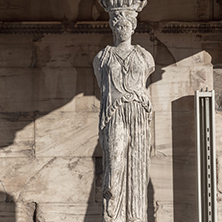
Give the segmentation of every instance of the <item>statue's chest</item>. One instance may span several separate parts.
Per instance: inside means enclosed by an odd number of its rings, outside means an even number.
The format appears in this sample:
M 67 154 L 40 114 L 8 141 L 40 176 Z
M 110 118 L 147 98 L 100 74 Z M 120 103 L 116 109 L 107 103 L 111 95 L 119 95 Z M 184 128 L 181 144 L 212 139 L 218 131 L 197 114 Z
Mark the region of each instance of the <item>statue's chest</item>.
M 132 56 L 123 60 L 121 60 L 113 56 L 114 57 L 110 59 L 110 61 L 107 65 L 108 72 L 110 76 L 110 79 L 115 83 L 123 84 L 125 82 L 128 84 L 132 85 L 137 84 L 143 84 L 145 80 L 144 78 L 144 74 L 146 69 L 146 65 L 143 59 L 137 56 Z

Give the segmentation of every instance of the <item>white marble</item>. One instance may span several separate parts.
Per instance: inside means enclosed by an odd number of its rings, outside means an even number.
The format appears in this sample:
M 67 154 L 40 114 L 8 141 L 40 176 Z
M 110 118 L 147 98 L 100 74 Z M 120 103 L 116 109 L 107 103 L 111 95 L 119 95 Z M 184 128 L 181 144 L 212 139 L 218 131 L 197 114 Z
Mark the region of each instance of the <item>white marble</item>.
M 114 42 L 114 46 L 108 46 L 97 54 L 94 60 L 94 69 L 101 92 L 101 105 L 99 129 L 100 129 L 100 140 L 103 151 L 103 167 L 104 173 L 102 193 L 103 193 L 103 221 L 106 222 L 143 222 L 147 221 L 147 190 L 149 173 L 150 137 L 150 127 L 149 122 L 151 111 L 151 104 L 146 87 L 146 81 L 149 76 L 154 70 L 154 61 L 151 54 L 139 45 L 131 45 L 131 37 L 136 27 L 137 22 L 136 18 L 137 14 L 145 5 L 147 1 L 108 1 L 104 0 L 100 2 L 109 13 L 110 17 L 110 25 L 113 32 Z

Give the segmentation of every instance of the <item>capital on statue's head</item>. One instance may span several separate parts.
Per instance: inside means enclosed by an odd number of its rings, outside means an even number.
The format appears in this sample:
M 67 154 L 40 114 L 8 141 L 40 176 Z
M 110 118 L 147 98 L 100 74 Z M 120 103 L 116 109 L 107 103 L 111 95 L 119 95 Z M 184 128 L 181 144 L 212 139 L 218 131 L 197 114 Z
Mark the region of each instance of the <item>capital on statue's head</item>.
M 147 2 L 147 0 L 99 0 L 100 3 L 104 9 L 108 12 L 114 11 L 127 10 L 138 12 L 139 12 L 146 6 Z

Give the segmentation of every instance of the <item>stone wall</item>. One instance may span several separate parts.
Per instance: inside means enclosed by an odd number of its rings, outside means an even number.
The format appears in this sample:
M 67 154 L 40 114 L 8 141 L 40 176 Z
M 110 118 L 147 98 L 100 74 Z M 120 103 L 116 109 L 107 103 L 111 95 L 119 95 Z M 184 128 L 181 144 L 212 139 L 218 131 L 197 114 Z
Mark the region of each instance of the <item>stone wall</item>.
M 84 20 L 88 21 L 95 20 L 108 20 L 108 16 L 99 4 L 97 0 L 37 0 L 39 1 L 31 0 L 0 0 L 0 21 L 62 21 L 71 21 Z M 220 19 L 222 18 L 222 4 L 221 0 L 172 0 L 167 1 L 163 0 L 156 1 L 154 0 L 150 0 L 147 7 L 141 12 L 139 18 L 143 21 L 198 21 Z
M 92 60 L 96 53 L 108 41 L 103 41 L 107 36 L 95 35 L 47 35 L 43 36 L 23 35 L 0 35 L 1 56 L 0 80 L 0 120 L 1 124 L 0 143 L 0 172 L 1 208 L 0 221 L 14 221 L 15 216 L 17 221 L 99 221 L 98 217 L 101 213 L 100 192 L 101 183 L 99 178 L 101 173 L 101 153 L 98 143 L 98 119 L 99 105 L 98 90 L 92 68 Z
M 74 222 L 96 222 L 101 220 L 101 207 L 102 155 L 98 139 L 99 92 L 92 68 L 92 61 L 97 52 L 108 44 L 112 44 L 112 36 L 108 34 L 73 34 L 69 33 L 55 34 L 24 34 L 0 34 L 0 182 L 0 222 L 24 222 L 55 222 L 59 221 Z M 152 162 L 150 180 L 148 187 L 149 209 L 149 222 L 184 222 L 197 221 L 195 143 L 195 136 L 194 91 L 203 88 L 216 89 L 217 107 L 216 120 L 218 171 L 218 222 L 222 217 L 221 207 L 222 189 L 222 176 L 219 169 L 222 163 L 221 152 L 222 141 L 221 136 L 222 115 L 221 110 L 221 84 L 222 78 L 221 65 L 221 40 L 222 35 L 215 32 L 191 32 L 190 23 L 179 25 L 187 31 L 176 33 L 174 29 L 165 28 L 168 23 L 153 23 L 150 33 L 134 34 L 133 44 L 139 44 L 151 52 L 156 62 L 156 70 L 148 80 L 153 106 L 152 139 Z

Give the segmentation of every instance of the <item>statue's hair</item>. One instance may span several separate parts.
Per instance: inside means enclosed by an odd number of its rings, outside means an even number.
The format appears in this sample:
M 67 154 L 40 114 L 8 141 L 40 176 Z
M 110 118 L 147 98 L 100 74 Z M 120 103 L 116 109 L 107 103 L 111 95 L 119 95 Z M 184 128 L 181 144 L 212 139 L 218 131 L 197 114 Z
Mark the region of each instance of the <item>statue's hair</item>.
M 137 12 L 139 12 L 146 6 L 147 2 L 147 0 L 99 0 L 99 2 L 106 11 L 120 10 L 124 8 L 129 10 L 133 10 Z
M 137 26 L 137 18 L 136 20 L 137 13 L 134 11 L 124 11 L 120 10 L 122 11 L 118 11 L 112 12 L 110 14 L 110 21 L 109 19 L 110 26 L 112 29 L 113 30 L 117 23 L 118 23 L 122 20 L 127 20 L 132 23 L 133 30 L 135 30 Z

